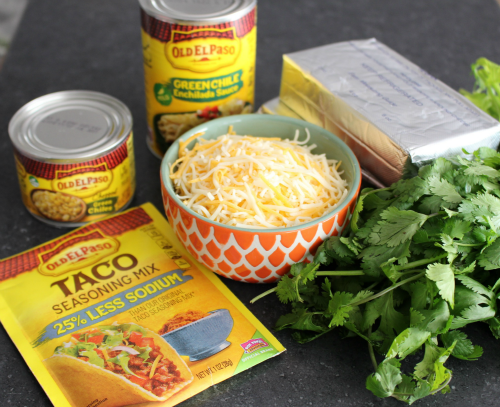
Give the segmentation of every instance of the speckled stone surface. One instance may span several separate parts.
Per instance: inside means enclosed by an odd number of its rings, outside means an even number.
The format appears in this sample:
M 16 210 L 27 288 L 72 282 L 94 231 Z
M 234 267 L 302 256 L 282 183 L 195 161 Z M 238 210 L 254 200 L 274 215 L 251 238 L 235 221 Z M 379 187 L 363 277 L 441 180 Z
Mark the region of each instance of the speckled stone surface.
M 23 207 L 17 182 L 11 144 L 7 132 L 8 122 L 17 109 L 34 98 L 55 91 L 71 89 L 89 89 L 111 94 L 126 103 L 133 113 L 138 187 L 133 206 L 150 201 L 160 210 L 159 162 L 148 150 L 145 140 L 146 129 L 138 4 L 136 0 L 31 0 L 0 74 L 0 258 L 8 257 L 59 236 L 66 231 L 53 228 L 32 218 Z M 259 0 L 256 107 L 279 94 L 282 54 L 339 41 L 375 37 L 453 88 L 471 88 L 473 82 L 469 72 L 470 63 L 483 56 L 500 63 L 500 8 L 494 0 L 417 0 L 371 0 Z M 182 404 L 186 407 L 344 406 L 395 406 L 403 404 L 391 399 L 377 399 L 365 387 L 366 376 L 372 372 L 365 342 L 357 339 L 342 339 L 336 331 L 306 345 L 295 344 L 286 330 L 275 334 L 288 350 L 284 353 L 207 390 Z M 477 324 L 466 330 L 473 342 L 484 347 L 484 356 L 474 363 L 453 359 L 447 364 L 454 372 L 451 393 L 427 398 L 414 404 L 418 406 L 500 406 L 500 348 L 485 325 Z M 0 406 L 40 407 L 52 405 L 3 328 L 0 328 Z M 227 285 L 269 329 L 287 308 L 271 295 L 251 306 L 249 300 L 269 287 L 224 280 Z

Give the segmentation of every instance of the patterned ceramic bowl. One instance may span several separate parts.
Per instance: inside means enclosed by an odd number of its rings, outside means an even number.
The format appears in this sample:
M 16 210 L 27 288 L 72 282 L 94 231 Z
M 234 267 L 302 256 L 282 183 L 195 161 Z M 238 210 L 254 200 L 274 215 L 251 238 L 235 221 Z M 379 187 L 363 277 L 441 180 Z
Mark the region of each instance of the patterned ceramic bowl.
M 169 222 L 179 239 L 195 258 L 217 274 L 236 280 L 254 283 L 270 283 L 276 281 L 289 271 L 292 264 L 311 259 L 318 247 L 326 237 L 340 234 L 349 221 L 356 203 L 361 184 L 361 173 L 358 161 L 348 146 L 340 139 L 325 129 L 307 122 L 283 116 L 257 114 L 230 116 L 210 121 L 183 134 L 168 150 L 163 159 L 161 167 L 162 189 L 164 208 Z M 226 133 L 231 124 L 236 134 L 260 137 L 276 137 L 292 139 L 298 128 L 300 132 L 299 140 L 306 138 L 305 127 L 311 134 L 310 144 L 317 144 L 312 153 L 326 153 L 327 158 L 342 160 L 340 169 L 349 186 L 349 193 L 342 203 L 333 211 L 313 221 L 296 227 L 269 229 L 245 229 L 226 225 L 209 220 L 186 207 L 175 194 L 169 175 L 169 167 L 178 158 L 179 140 L 183 141 L 200 131 L 205 132 L 203 139 L 213 139 Z M 192 141 L 187 148 L 192 148 L 196 141 Z

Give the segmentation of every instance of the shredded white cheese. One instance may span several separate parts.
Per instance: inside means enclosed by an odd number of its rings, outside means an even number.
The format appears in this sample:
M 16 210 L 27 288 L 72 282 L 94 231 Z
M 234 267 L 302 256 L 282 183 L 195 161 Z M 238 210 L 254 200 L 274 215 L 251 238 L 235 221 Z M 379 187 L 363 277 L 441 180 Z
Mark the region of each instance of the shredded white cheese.
M 310 136 L 308 130 L 306 140 L 298 142 L 298 130 L 293 139 L 265 138 L 235 135 L 230 127 L 228 134 L 221 136 L 214 140 L 200 139 L 191 151 L 186 148 L 189 143 L 204 133 L 199 133 L 180 143 L 179 158 L 170 168 L 170 175 L 178 195 L 185 205 L 197 213 L 214 221 L 229 225 L 247 228 L 277 228 L 294 226 L 309 222 L 330 212 L 348 195 L 347 182 L 341 178 L 340 161 L 326 159 L 325 154 L 311 154 L 316 145 L 307 146 Z

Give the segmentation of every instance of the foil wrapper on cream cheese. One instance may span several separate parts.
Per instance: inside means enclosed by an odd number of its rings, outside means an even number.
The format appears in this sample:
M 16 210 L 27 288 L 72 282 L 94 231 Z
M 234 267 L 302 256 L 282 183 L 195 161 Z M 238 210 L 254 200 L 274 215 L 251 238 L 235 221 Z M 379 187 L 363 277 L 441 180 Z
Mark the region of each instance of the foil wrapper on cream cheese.
M 482 146 L 498 149 L 500 139 L 500 123 L 479 109 L 458 93 L 397 53 L 375 39 L 369 39 L 332 44 L 284 55 L 280 100 L 286 107 L 305 120 L 324 127 L 340 137 L 351 147 L 363 166 L 384 184 L 388 185 L 400 179 L 410 163 L 420 167 L 438 157 L 451 157 L 462 154 L 462 148 L 472 151 Z

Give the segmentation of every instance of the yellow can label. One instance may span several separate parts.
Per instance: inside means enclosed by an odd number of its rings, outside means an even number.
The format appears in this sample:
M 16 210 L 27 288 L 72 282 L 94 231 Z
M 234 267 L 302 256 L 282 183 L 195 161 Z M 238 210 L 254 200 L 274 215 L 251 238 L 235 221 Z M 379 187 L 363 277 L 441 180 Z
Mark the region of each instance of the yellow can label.
M 148 131 L 148 143 L 155 154 L 161 157 L 171 143 L 186 131 L 211 119 L 236 114 L 244 114 L 253 112 L 255 69 L 256 41 L 256 8 L 238 20 L 215 25 L 198 27 L 160 21 L 142 12 L 142 37 Z
M 66 164 L 42 162 L 29 158 L 16 151 L 16 165 L 23 201 L 28 210 L 39 219 L 55 224 L 79 224 L 99 219 L 121 210 L 130 202 L 135 190 L 135 164 L 132 133 L 126 140 L 114 150 L 100 158 L 80 163 L 70 163 Z

